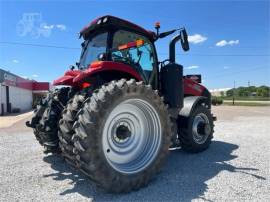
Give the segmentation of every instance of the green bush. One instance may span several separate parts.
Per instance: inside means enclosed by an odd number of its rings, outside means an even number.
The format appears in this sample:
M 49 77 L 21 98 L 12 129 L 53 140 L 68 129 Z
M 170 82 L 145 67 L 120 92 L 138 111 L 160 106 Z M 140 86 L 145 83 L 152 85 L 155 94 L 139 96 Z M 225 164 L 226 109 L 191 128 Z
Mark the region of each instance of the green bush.
M 212 103 L 212 105 L 219 105 L 223 104 L 223 99 L 221 97 L 213 96 L 211 101 Z

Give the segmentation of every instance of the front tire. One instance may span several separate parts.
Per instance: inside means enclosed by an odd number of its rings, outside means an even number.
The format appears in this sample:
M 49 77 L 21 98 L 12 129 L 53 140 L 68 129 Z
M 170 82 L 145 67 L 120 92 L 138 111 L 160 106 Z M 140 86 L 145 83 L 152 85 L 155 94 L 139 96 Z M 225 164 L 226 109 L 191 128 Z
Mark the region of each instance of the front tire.
M 211 141 L 213 137 L 213 119 L 211 113 L 209 109 L 202 105 L 199 105 L 192 111 L 190 116 L 188 117 L 179 117 L 178 124 L 178 132 L 182 149 L 188 152 L 192 153 L 196 153 L 201 152 L 207 149 L 211 143 Z
M 75 133 L 73 137 L 74 145 L 74 150 L 80 166 L 80 170 L 86 174 L 95 182 L 109 192 L 128 192 L 134 189 L 138 189 L 143 186 L 147 185 L 152 177 L 159 171 L 168 153 L 168 149 L 170 144 L 171 126 L 167 109 L 157 92 L 152 90 L 150 86 L 146 86 L 141 82 L 136 82 L 132 80 L 127 81 L 123 79 L 119 81 L 113 81 L 101 87 L 98 91 L 93 93 L 92 97 L 85 103 L 82 113 L 75 125 Z

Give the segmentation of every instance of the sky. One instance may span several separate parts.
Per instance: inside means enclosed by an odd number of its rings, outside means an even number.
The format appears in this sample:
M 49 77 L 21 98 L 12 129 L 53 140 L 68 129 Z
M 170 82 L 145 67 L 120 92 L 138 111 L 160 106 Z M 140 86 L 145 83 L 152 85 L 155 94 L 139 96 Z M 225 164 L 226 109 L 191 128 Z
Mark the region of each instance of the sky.
M 6 1 L 0 0 L 0 68 L 4 69 L 21 76 L 40 81 L 52 81 L 64 74 L 67 68 L 79 60 L 81 39 L 77 38 L 79 31 L 87 24 L 97 17 L 109 14 L 131 21 L 149 30 L 154 30 L 155 22 L 160 22 L 161 26 L 160 32 L 176 28 L 185 27 L 189 35 L 190 51 L 184 53 L 179 44 L 176 48 L 177 57 L 176 61 L 184 66 L 184 74 L 202 74 L 203 84 L 210 89 L 232 88 L 235 80 L 236 86 L 261 85 L 270 85 L 270 1 L 165 1 L 111 1 L 62 1 Z M 169 43 L 171 36 L 156 42 L 159 60 L 161 61 L 168 58 Z M 42 45 L 40 46 L 31 46 L 26 44 Z

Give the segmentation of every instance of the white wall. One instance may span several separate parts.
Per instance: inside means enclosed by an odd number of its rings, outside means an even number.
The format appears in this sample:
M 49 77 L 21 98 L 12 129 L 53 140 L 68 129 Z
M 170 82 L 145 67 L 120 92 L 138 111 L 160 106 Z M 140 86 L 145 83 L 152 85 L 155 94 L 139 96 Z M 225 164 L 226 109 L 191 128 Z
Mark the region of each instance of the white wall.
M 3 102 L 4 106 L 4 112 L 6 113 L 7 108 L 6 107 L 6 86 L 4 86 L 0 84 L 0 113 L 1 111 L 1 105 Z
M 2 93 L 2 87 L 0 83 L 0 106 L 2 102 L 2 95 L 1 94 Z M 0 108 L 0 113 L 1 113 L 1 108 Z M 1 106 L 0 107 L 1 107 Z
M 32 107 L 32 103 L 33 97 L 32 92 L 33 91 L 24 89 L 11 86 L 9 88 L 9 98 L 11 105 L 12 109 L 15 108 L 20 108 L 21 112 L 22 111 L 30 110 Z

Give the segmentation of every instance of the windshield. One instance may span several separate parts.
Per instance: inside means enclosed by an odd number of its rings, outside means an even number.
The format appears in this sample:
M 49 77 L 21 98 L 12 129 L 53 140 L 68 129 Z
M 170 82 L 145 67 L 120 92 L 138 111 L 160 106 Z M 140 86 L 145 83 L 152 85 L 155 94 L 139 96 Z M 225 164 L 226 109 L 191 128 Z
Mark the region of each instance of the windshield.
M 104 53 L 106 53 L 107 43 L 107 38 L 108 34 L 107 32 L 95 36 L 85 41 L 83 47 L 80 60 L 79 68 L 85 69 L 86 68 L 93 62 L 97 60 L 98 60 L 98 58 L 99 54 Z

